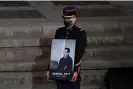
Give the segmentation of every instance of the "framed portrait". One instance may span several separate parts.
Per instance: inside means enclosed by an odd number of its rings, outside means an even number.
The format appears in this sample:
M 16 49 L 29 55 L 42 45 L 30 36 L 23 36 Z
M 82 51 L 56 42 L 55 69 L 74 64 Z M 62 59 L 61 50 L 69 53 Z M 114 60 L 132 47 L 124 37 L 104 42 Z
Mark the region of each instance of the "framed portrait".
M 75 52 L 76 40 L 68 39 L 52 39 L 51 53 L 50 62 L 50 69 L 49 67 L 50 71 L 49 69 L 50 73 L 50 79 L 53 80 L 72 80 L 72 78 L 74 70 L 74 66 Z

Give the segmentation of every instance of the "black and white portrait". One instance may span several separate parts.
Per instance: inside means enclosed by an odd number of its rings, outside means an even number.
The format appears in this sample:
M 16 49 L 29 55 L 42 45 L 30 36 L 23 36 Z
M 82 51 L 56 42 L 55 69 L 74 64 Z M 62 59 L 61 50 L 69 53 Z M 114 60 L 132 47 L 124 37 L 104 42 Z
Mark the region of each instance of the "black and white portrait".
M 60 79 L 58 80 L 69 80 L 71 79 L 74 68 L 74 64 L 75 52 L 75 46 L 76 42 L 75 44 L 76 41 L 75 40 L 71 40 L 67 39 L 69 40 L 63 39 L 65 40 L 61 39 L 53 39 L 52 42 L 51 52 L 50 67 L 50 74 L 52 79 L 56 80 Z

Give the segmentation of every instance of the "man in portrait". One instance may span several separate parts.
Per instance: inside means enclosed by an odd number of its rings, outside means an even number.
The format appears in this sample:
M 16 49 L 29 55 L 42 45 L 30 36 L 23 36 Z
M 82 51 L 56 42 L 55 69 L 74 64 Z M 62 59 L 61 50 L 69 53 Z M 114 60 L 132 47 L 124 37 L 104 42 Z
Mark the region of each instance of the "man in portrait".
M 63 52 L 63 57 L 60 59 L 58 67 L 58 72 L 69 73 L 73 72 L 72 71 L 73 65 L 73 61 L 69 54 L 70 54 L 70 49 L 69 48 L 65 48 Z

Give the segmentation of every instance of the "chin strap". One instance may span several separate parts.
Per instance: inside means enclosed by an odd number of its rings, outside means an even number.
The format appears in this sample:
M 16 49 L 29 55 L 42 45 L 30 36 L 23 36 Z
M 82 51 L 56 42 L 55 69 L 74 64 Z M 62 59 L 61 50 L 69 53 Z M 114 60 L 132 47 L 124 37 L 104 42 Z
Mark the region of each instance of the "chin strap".
M 81 59 L 80 62 L 79 62 L 74 66 L 78 66 L 81 62 Z
M 66 27 L 66 29 L 71 30 L 74 25 L 74 23 L 72 26 L 68 27 Z

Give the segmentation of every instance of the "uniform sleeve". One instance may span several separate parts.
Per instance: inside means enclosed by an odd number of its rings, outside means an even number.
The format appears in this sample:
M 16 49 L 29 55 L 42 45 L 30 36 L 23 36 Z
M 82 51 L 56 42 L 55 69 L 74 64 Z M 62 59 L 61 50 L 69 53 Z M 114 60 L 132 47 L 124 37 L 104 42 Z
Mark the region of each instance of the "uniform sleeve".
M 53 38 L 57 39 L 58 37 L 58 28 L 55 33 L 55 37 Z
M 81 59 L 85 51 L 87 43 L 87 39 L 85 30 L 81 30 L 80 37 L 78 41 L 77 40 L 76 48 L 75 61 L 74 65 L 75 63 L 74 68 L 74 72 L 80 73 L 80 69 Z
M 58 28 L 55 33 L 54 39 L 55 38 L 56 39 L 58 35 Z M 49 71 L 50 64 L 50 60 L 48 66 L 47 71 Z

